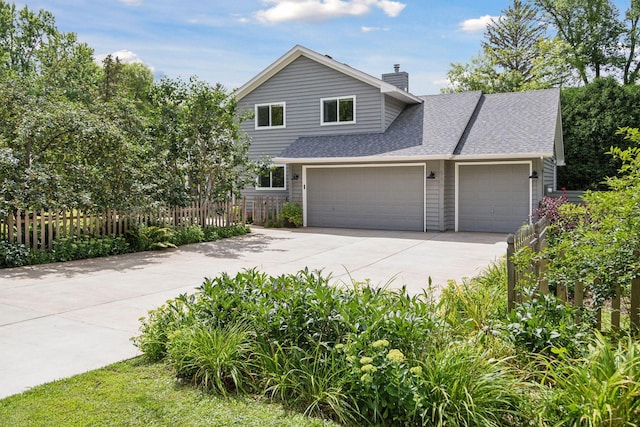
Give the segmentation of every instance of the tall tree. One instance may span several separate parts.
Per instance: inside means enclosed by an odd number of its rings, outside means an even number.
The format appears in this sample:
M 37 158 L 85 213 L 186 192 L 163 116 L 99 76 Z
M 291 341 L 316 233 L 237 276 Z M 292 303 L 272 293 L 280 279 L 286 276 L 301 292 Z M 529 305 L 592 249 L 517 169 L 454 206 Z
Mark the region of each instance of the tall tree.
M 545 37 L 547 28 L 541 21 L 536 7 L 521 0 L 513 0 L 512 4 L 506 9 L 498 19 L 492 19 L 485 32 L 481 53 L 467 64 L 453 63 L 447 75 L 451 85 L 446 91 L 482 90 L 484 92 L 506 92 L 551 87 L 564 83 L 571 76 L 558 60 L 562 55 L 563 45 L 559 43 L 550 43 Z
M 624 32 L 624 27 L 619 18 L 619 12 L 611 0 L 532 0 L 542 10 L 545 20 L 554 27 L 558 38 L 568 46 L 567 54 L 567 60 L 578 73 L 583 84 L 589 83 L 592 79 L 603 76 L 605 72 L 612 71 L 620 68 L 624 60 L 620 47 L 621 38 Z
M 626 55 L 623 71 L 623 80 L 624 84 L 635 84 L 638 80 L 640 69 L 640 56 L 638 52 L 640 37 L 640 29 L 639 25 L 640 17 L 640 0 L 631 0 L 631 4 L 625 14 L 625 27 L 623 43 L 623 51 Z
M 241 131 L 239 124 L 243 118 L 237 110 L 237 103 L 232 93 L 228 93 L 222 85 L 212 86 L 193 77 L 188 83 L 177 80 L 163 79 L 152 91 L 152 100 L 153 116 L 151 134 L 156 144 L 156 155 L 160 160 L 160 169 L 158 175 L 158 187 L 164 189 L 166 201 L 173 204 L 182 204 L 195 200 L 225 200 L 236 193 L 256 177 L 255 165 L 247 158 L 249 142 Z
M 513 0 L 512 4 L 505 10 L 500 18 L 491 20 L 484 35 L 485 41 L 481 42 L 484 53 L 494 65 L 507 72 L 514 72 L 522 76 L 522 82 L 526 83 L 535 78 L 534 71 L 534 61 L 540 54 L 540 41 L 545 37 L 546 31 L 545 26 L 540 24 L 537 9 L 532 5 L 519 0 Z

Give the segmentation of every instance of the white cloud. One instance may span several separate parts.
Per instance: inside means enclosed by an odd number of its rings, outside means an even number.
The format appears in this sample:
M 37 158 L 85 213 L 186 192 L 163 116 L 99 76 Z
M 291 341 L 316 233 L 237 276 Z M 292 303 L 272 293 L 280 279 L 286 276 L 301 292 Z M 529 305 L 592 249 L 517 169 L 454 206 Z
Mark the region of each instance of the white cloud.
M 143 64 L 153 72 L 155 72 L 155 68 L 146 63 L 135 53 L 129 50 L 125 49 L 113 52 L 110 55 L 114 58 L 118 58 L 122 64 L 123 63 L 129 64 L 136 63 Z M 103 61 L 106 58 L 107 54 L 100 55 L 96 55 L 95 60 L 101 66 Z
M 362 32 L 366 33 L 376 31 L 389 31 L 389 29 L 388 28 L 376 27 L 362 26 L 361 29 Z
M 479 18 L 475 18 L 466 20 L 461 23 L 460 27 L 463 31 L 470 32 L 477 32 L 486 30 L 488 24 L 492 23 L 492 20 L 496 21 L 500 19 L 500 16 L 483 15 Z
M 124 5 L 129 5 L 134 6 L 141 5 L 143 2 L 143 0 L 120 0 L 120 2 L 126 4 Z
M 402 2 L 387 0 L 262 0 L 263 4 L 271 6 L 256 13 L 256 18 L 263 23 L 275 23 L 293 21 L 302 21 L 323 20 L 345 16 L 360 16 L 370 12 L 373 6 L 380 9 L 388 16 L 393 17 L 398 16 L 406 6 Z

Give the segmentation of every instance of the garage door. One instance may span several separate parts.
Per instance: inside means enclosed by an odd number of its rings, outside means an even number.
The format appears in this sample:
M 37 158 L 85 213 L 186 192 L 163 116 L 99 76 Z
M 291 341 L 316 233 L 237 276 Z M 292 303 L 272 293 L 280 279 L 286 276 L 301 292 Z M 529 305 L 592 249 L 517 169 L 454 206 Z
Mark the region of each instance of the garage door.
M 306 174 L 306 191 L 307 225 L 311 226 L 424 231 L 424 168 L 420 166 L 391 166 L 387 167 L 329 168 L 308 168 Z
M 529 164 L 496 164 L 494 165 L 460 165 L 458 171 L 459 175 L 458 212 L 458 231 L 511 232 L 516 231 L 523 223 L 528 222 L 530 201 Z

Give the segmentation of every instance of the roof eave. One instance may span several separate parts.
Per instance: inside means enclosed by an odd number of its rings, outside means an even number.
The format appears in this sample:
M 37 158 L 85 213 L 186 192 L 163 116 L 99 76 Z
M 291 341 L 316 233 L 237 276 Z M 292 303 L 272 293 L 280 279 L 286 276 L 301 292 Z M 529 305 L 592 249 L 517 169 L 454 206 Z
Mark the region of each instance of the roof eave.
M 544 158 L 549 158 L 554 157 L 554 153 L 547 153 L 534 152 L 530 153 L 488 154 L 457 155 L 452 156 L 452 160 L 461 161 L 467 160 L 471 161 L 492 160 L 519 160 L 523 159 Z
M 338 163 L 355 163 L 388 162 L 397 162 L 429 160 L 447 160 L 452 157 L 449 155 L 428 155 L 424 156 L 370 156 L 348 157 L 323 157 L 301 158 L 275 157 L 271 160 L 275 163 L 282 164 L 315 164 Z

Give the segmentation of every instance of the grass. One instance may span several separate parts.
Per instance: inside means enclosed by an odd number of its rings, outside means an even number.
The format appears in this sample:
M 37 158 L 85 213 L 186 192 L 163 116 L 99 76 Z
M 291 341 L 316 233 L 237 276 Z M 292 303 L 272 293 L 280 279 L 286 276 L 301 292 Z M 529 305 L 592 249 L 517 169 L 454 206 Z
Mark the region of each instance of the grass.
M 164 363 L 147 363 L 138 358 L 114 364 L 102 369 L 36 387 L 24 393 L 0 400 L 0 427 L 31 426 L 146 426 L 228 426 L 235 425 L 269 427 L 305 427 L 336 426 L 336 424 L 285 411 L 281 406 L 245 397 L 240 398 L 222 398 L 201 391 L 188 384 L 182 384 L 176 380 L 174 371 Z

